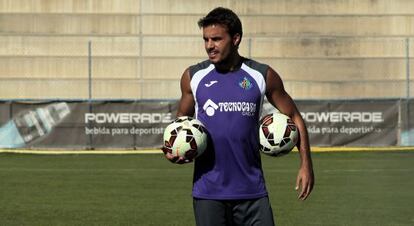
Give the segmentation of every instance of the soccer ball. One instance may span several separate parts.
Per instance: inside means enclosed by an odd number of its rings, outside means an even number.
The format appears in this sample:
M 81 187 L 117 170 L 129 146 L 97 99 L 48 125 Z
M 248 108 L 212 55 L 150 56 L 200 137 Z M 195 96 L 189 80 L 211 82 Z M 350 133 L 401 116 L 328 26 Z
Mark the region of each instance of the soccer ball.
M 260 151 L 268 155 L 275 156 L 281 156 L 286 154 L 290 152 L 295 146 L 298 140 L 298 130 L 292 119 L 285 115 L 281 113 L 277 112 L 273 112 L 264 116 L 260 121 L 259 133 L 260 143 Z
M 198 120 L 191 117 L 186 116 L 182 116 L 177 118 L 165 128 L 163 136 L 164 144 L 163 150 L 170 153 L 176 157 L 183 157 L 187 160 L 192 160 L 203 153 L 207 146 L 208 138 L 207 131 L 202 123 Z

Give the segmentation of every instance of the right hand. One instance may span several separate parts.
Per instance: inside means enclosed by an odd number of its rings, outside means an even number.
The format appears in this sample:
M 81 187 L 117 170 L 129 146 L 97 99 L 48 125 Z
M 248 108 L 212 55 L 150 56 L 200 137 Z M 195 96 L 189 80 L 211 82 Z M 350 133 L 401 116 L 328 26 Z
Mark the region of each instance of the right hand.
M 187 159 L 183 157 L 178 156 L 174 156 L 172 153 L 171 149 L 168 148 L 163 146 L 161 149 L 164 153 L 166 158 L 171 162 L 176 164 L 180 164 L 189 163 L 193 161 L 188 159 Z

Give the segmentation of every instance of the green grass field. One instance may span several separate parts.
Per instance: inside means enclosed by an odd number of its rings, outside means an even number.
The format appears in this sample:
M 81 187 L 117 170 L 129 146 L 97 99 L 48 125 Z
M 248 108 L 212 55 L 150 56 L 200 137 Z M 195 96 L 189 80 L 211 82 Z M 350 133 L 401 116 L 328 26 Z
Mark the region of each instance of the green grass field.
M 194 225 L 192 209 L 192 199 L 190 195 L 192 179 L 192 164 L 182 165 L 170 164 L 161 154 L 107 155 L 48 155 L 0 154 L 0 224 L 9 226 L 18 225 L 42 226 L 77 225 L 175 225 L 179 226 Z M 294 188 L 298 164 L 298 152 L 280 158 L 262 157 L 265 174 L 277 225 L 351 225 L 372 226 L 387 225 L 414 225 L 414 152 L 401 152 L 349 152 L 317 153 L 313 154 L 316 183 L 313 193 L 307 201 L 303 202 L 296 200 L 297 194 Z

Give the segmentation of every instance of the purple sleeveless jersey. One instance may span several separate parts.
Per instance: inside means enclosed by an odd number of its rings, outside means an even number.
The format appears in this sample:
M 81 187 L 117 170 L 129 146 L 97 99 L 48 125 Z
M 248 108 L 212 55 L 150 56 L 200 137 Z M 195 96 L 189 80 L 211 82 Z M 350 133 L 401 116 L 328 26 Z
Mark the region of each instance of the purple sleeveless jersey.
M 202 156 L 198 157 L 195 161 L 193 188 L 193 197 L 204 199 L 215 199 L 219 200 L 260 198 L 267 195 L 260 157 L 258 131 L 260 113 L 265 92 L 265 75 L 269 66 L 247 59 L 243 59 L 243 63 L 238 70 L 224 74 L 219 73 L 209 61 L 205 61 L 190 67 L 191 87 L 195 100 L 195 117 L 205 125 L 210 134 L 211 140 L 208 148 Z

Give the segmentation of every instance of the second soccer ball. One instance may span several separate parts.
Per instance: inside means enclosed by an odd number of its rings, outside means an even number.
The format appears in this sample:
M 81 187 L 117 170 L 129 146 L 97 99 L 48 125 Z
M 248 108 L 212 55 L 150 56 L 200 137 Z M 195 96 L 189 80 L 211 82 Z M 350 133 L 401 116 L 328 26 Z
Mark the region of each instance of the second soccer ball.
M 259 135 L 260 139 L 260 151 L 266 154 L 273 156 L 281 156 L 290 152 L 295 146 L 298 140 L 298 130 L 295 124 L 292 119 L 285 115 L 281 113 L 277 112 L 273 112 L 264 116 L 260 121 Z

